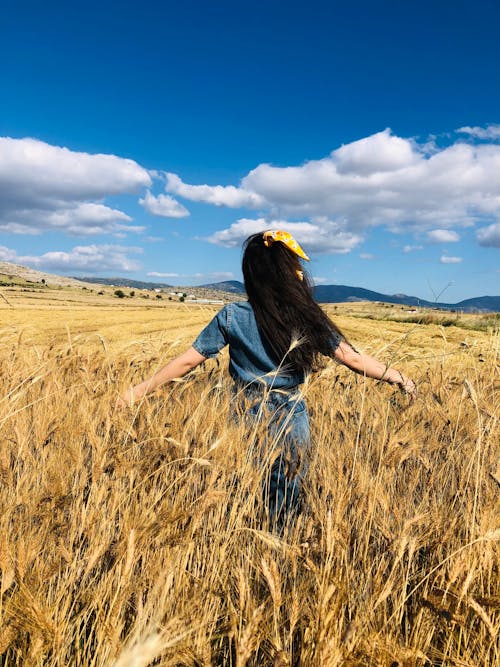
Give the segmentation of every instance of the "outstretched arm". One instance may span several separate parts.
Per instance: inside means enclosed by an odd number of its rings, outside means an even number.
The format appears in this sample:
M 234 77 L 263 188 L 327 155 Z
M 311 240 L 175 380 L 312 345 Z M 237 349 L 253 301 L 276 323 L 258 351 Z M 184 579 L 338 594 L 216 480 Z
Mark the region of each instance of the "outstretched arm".
M 178 356 L 169 362 L 150 378 L 135 386 L 128 389 L 122 393 L 118 401 L 119 406 L 131 405 L 156 389 L 160 386 L 169 381 L 183 376 L 191 370 L 207 359 L 191 346 L 187 351 Z
M 414 382 L 399 371 L 390 367 L 374 358 L 368 355 L 356 352 L 348 343 L 342 341 L 335 351 L 334 356 L 339 362 L 348 367 L 355 372 L 374 379 L 383 380 L 391 384 L 397 385 L 413 398 L 416 394 L 416 386 Z

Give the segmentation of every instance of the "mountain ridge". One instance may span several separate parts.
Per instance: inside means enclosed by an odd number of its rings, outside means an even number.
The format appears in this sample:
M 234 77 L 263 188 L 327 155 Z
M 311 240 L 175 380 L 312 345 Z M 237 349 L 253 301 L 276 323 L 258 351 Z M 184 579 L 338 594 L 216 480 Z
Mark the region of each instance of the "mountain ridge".
M 317 285 L 314 289 L 315 298 L 321 303 L 342 303 L 358 301 L 375 301 L 403 305 L 445 309 L 450 310 L 461 310 L 469 312 L 500 312 L 500 296 L 491 296 L 485 295 L 471 298 L 454 303 L 433 302 L 409 295 L 398 293 L 390 295 L 377 292 L 366 288 L 343 285 Z M 241 295 L 246 293 L 242 282 L 235 280 L 200 285 L 196 287 Z M 127 286 L 141 288 L 138 286 L 149 284 L 141 282 L 125 279 Z M 159 283 L 149 283 L 151 289 L 156 288 L 171 288 L 171 285 Z M 175 289 L 189 290 L 189 287 L 178 287 Z M 115 280 L 118 285 L 121 278 L 108 279 Z M 81 279 L 90 281 L 89 277 Z M 95 282 L 103 279 L 95 278 Z
M 372 301 L 389 303 L 401 305 L 437 308 L 448 310 L 461 310 L 467 312 L 500 312 L 500 296 L 485 295 L 466 299 L 456 303 L 433 302 L 413 296 L 399 293 L 390 295 L 377 292 L 366 288 L 343 285 L 317 285 L 314 289 L 315 298 L 321 303 L 343 303 L 361 301 Z M 244 284 L 236 280 L 205 284 L 194 287 L 184 286 L 173 286 L 167 283 L 151 282 L 119 277 L 106 278 L 102 277 L 76 277 L 60 276 L 43 272 L 14 263 L 1 261 L 0 266 L 0 274 L 9 276 L 16 275 L 25 279 L 34 281 L 77 286 L 92 284 L 123 286 L 138 289 L 174 289 L 178 291 L 188 291 L 197 287 L 223 292 L 240 296 L 245 294 Z
M 399 293 L 388 295 L 364 288 L 342 285 L 317 285 L 314 289 L 315 298 L 322 303 L 338 303 L 360 301 L 379 301 L 401 305 L 431 307 L 435 308 L 467 310 L 481 310 L 495 312 L 500 311 L 500 296 L 483 296 L 466 299 L 454 304 L 438 302 L 433 302 L 408 295 Z M 229 292 L 245 293 L 243 282 L 235 281 L 226 281 L 219 283 L 214 283 L 202 286 L 217 289 Z

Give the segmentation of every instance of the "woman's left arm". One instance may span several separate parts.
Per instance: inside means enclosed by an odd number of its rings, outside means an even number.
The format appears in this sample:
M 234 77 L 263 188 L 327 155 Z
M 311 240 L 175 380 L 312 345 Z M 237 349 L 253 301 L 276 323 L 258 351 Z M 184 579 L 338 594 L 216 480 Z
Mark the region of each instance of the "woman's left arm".
M 342 341 L 335 351 L 334 356 L 339 362 L 348 367 L 355 372 L 374 379 L 383 380 L 391 384 L 397 385 L 413 399 L 416 395 L 417 389 L 413 380 L 394 368 L 390 367 L 371 356 L 356 351 L 346 342 Z
M 150 378 L 145 380 L 139 384 L 124 391 L 118 400 L 118 405 L 122 407 L 131 405 L 167 382 L 174 379 L 182 377 L 207 359 L 193 347 L 191 347 L 186 351 L 169 362 L 158 371 Z

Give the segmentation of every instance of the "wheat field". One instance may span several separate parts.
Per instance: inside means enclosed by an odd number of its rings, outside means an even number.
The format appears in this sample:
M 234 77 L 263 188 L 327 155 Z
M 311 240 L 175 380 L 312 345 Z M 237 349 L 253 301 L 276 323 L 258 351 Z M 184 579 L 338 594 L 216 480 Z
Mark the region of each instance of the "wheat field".
M 232 400 L 225 353 L 127 411 L 114 408 L 119 391 L 142 379 L 188 346 L 216 309 L 183 304 L 150 304 L 66 293 L 55 297 L 11 294 L 0 305 L 0 665 L 32 667 L 259 666 L 349 667 L 434 665 L 464 667 L 494 666 L 500 663 L 499 518 L 499 333 L 352 317 L 348 305 L 328 310 L 355 345 L 415 377 L 420 392 L 413 404 L 389 386 L 359 377 L 331 361 L 302 387 L 310 410 L 313 446 L 301 513 L 281 535 L 269 530 L 260 491 L 269 458 L 262 455 L 262 433 L 247 430 L 231 418 Z

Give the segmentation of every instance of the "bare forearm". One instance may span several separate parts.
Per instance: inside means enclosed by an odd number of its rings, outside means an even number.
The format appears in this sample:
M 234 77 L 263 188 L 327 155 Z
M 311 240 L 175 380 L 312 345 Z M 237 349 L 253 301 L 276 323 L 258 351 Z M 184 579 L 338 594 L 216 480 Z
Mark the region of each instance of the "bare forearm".
M 186 362 L 177 358 L 168 363 L 150 378 L 133 387 L 134 400 L 139 400 L 144 396 L 152 392 L 160 386 L 173 379 L 182 377 L 192 369 L 192 366 Z
M 193 348 L 192 348 L 170 361 L 152 376 L 133 387 L 131 387 L 122 394 L 122 400 L 128 404 L 133 403 L 141 399 L 146 395 L 152 392 L 162 385 L 171 380 L 182 377 L 187 373 L 206 359 Z
M 335 353 L 336 359 L 355 372 L 370 378 L 385 381 L 389 383 L 397 385 L 408 393 L 414 395 L 416 390 L 414 382 L 397 369 L 393 368 L 377 359 L 366 354 L 356 352 L 351 346 L 342 341 Z
M 397 384 L 401 379 L 401 373 L 395 369 L 380 361 L 375 358 L 365 354 L 360 353 L 350 361 L 349 367 L 354 371 L 365 376 L 373 379 L 384 380 L 392 384 Z

